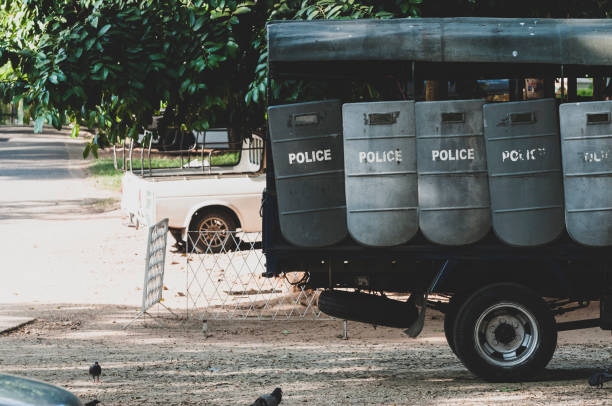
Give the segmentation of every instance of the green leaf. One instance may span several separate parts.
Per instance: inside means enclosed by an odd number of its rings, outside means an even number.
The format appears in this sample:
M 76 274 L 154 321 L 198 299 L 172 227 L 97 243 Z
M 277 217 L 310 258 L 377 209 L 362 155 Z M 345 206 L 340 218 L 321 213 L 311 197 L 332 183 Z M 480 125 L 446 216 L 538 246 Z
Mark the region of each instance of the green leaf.
M 245 6 L 240 6 L 242 7 L 238 7 L 233 13 L 234 15 L 238 15 L 245 14 L 251 12 L 251 10 L 250 8 Z
M 76 95 L 83 99 L 87 99 L 87 95 L 86 94 L 81 86 L 75 86 L 74 88 L 73 86 L 73 90 Z
M 90 50 L 94 44 L 96 40 L 96 38 L 90 38 L 89 40 L 85 41 L 85 46 L 86 50 Z
M 238 55 L 239 47 L 237 43 L 232 40 L 231 40 L 227 42 L 226 46 L 228 50 L 228 54 L 233 58 L 237 56 Z
M 83 153 L 83 158 L 86 159 L 89 155 L 91 148 L 91 144 L 87 143 L 85 147 Z
M 103 66 L 103 64 L 101 63 L 97 63 L 92 67 L 91 72 L 93 74 L 94 74 L 100 70 Z
M 98 33 L 98 37 L 100 37 L 104 35 L 111 27 L 111 24 L 106 24 L 100 29 Z
M 199 17 L 195 22 L 195 23 L 192 28 L 194 31 L 198 31 L 201 28 L 205 21 L 204 17 Z
M 80 126 L 78 124 L 74 124 L 71 133 L 71 138 L 77 138 L 79 133 Z
M 39 116 L 35 119 L 34 126 L 34 132 L 37 133 L 41 133 L 43 129 L 43 127 L 45 120 L 44 116 Z

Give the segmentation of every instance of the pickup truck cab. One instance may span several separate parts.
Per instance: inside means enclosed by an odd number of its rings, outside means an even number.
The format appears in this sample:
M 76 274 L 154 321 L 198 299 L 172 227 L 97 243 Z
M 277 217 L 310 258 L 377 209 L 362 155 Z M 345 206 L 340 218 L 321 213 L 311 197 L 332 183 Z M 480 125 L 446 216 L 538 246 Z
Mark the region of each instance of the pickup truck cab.
M 161 168 L 127 171 L 122 178 L 122 195 L 121 208 L 129 217 L 131 223 L 137 226 L 150 225 L 164 218 L 169 218 L 169 230 L 179 245 L 191 244 L 200 250 L 220 251 L 226 245 L 230 231 L 261 232 L 260 208 L 262 193 L 266 183 L 263 162 L 263 139 L 256 135 L 242 140 L 238 162 L 234 165 L 216 165 L 215 156 L 222 150 L 192 149 L 186 163 L 174 168 Z

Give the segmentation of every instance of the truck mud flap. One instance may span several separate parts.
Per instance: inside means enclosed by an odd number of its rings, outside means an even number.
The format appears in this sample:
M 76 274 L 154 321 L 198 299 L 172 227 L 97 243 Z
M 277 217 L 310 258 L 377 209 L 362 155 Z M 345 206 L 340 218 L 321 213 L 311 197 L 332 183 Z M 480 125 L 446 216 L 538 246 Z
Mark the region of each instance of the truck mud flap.
M 275 178 L 281 233 L 292 244 L 305 247 L 319 247 L 332 245 L 344 239 L 347 235 L 343 159 L 342 131 L 340 101 L 335 100 L 268 107 L 268 114 L 272 154 L 274 162 Z
M 561 105 L 560 109 L 565 195 L 566 206 L 565 213 L 567 230 L 572 239 L 581 244 L 592 246 L 612 246 L 612 101 L 601 101 L 599 102 L 573 103 Z
M 448 245 L 463 245 L 473 243 L 481 239 L 491 230 L 491 218 L 488 177 L 482 115 L 483 100 L 459 100 L 454 101 L 416 102 L 416 130 L 419 212 L 419 224 L 423 235 L 433 243 Z
M 343 119 L 345 176 L 348 232 L 357 242 L 370 246 L 392 246 L 404 243 L 411 239 L 418 231 L 417 212 L 417 192 L 414 101 L 394 101 L 390 102 L 356 103 L 344 104 L 342 109 Z
M 506 243 L 517 246 L 535 246 L 548 243 L 556 239 L 564 229 L 564 212 L 560 144 L 556 102 L 553 98 L 540 100 L 494 104 L 486 104 L 483 108 L 487 161 L 492 212 L 493 228 L 497 236 Z

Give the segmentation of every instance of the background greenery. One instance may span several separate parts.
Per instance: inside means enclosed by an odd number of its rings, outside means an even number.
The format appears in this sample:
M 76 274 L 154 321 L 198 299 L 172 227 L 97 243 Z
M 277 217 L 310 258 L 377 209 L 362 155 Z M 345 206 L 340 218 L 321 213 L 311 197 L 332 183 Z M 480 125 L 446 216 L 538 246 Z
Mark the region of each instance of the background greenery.
M 80 126 L 86 126 L 97 134 L 85 149 L 85 154 L 128 137 L 136 139 L 139 131 L 151 122 L 151 118 L 163 109 L 162 127 L 185 130 L 232 126 L 239 137 L 264 126 L 267 78 L 267 52 L 265 40 L 265 23 L 270 20 L 289 19 L 332 19 L 437 16 L 570 17 L 610 17 L 611 2 L 599 0 L 519 1 L 487 0 L 259 0 L 252 1 L 205 0 L 0 0 L 0 84 L 0 96 L 6 102 L 23 100 L 38 132 L 46 122 L 57 128 L 73 123 L 73 136 L 77 136 Z M 290 101 L 321 90 L 298 82 L 283 86 L 274 86 L 275 96 Z

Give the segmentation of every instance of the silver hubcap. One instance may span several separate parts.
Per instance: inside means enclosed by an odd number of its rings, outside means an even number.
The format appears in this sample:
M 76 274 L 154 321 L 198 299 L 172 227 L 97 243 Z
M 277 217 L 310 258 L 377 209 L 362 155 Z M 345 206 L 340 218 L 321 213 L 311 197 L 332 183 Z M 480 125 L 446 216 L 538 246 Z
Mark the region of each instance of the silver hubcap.
M 497 366 L 508 367 L 520 364 L 530 357 L 537 348 L 539 340 L 539 325 L 531 312 L 519 304 L 508 302 L 494 305 L 486 309 L 476 321 L 474 335 L 477 350 L 486 361 Z

